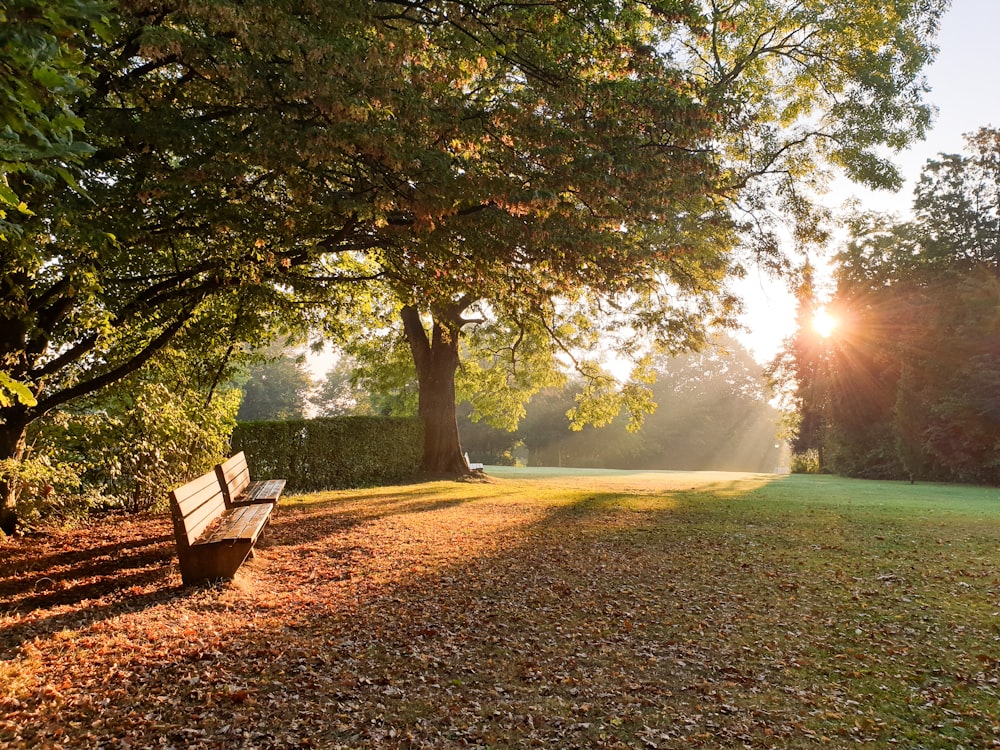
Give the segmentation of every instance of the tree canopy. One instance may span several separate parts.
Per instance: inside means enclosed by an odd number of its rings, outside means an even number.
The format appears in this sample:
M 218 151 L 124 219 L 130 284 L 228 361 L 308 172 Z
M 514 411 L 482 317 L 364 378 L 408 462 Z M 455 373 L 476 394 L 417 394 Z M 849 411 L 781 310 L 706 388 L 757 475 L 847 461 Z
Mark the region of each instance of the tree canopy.
M 818 234 L 803 189 L 822 164 L 844 167 L 853 177 L 891 186 L 895 174 L 877 155 L 880 146 L 900 147 L 922 134 L 928 119 L 921 74 L 945 0 L 897 3 L 759 0 L 731 4 L 586 0 L 535 3 L 362 0 L 311 4 L 201 0 L 184 4 L 123 0 L 100 34 L 95 6 L 66 2 L 5 8 L 4 42 L 41 24 L 47 64 L 29 74 L 10 43 L 2 63 L 42 86 L 10 88 L 23 120 L 61 149 L 30 184 L 13 189 L 6 174 L 35 157 L 5 158 L 5 186 L 30 207 L 2 242 L 3 282 L 0 304 L 0 355 L 5 379 L 25 385 L 31 398 L 0 406 L 0 458 L 21 455 L 25 427 L 45 413 L 136 372 L 179 336 L 225 360 L 276 335 L 319 325 L 338 337 L 392 294 L 421 377 L 422 414 L 436 416 L 428 457 L 438 469 L 458 469 L 458 432 L 448 432 L 459 339 L 470 320 L 496 321 L 511 353 L 527 338 L 554 341 L 549 370 L 571 356 L 594 382 L 608 383 L 584 354 L 599 340 L 638 358 L 653 344 L 674 350 L 699 347 L 711 325 L 732 322 L 736 302 L 724 285 L 750 257 L 777 259 L 767 208 L 779 207 L 794 218 L 803 241 Z M 84 131 L 93 153 L 83 162 L 79 140 Z M 734 251 L 744 237 L 755 237 L 745 257 Z M 47 101 L 43 117 L 33 110 L 33 97 Z
M 969 136 L 967 153 L 944 155 L 927 163 L 915 192 L 913 219 L 902 223 L 871 215 L 858 217 L 853 226 L 853 239 L 837 258 L 836 289 L 830 306 L 841 319 L 837 334 L 799 358 L 815 376 L 809 389 L 799 375 L 800 412 L 815 415 L 809 447 L 824 449 L 823 468 L 848 475 L 1000 483 L 1000 268 L 996 261 L 1000 238 L 1000 215 L 996 179 L 1000 140 L 995 130 L 983 129 Z M 801 329 L 796 340 L 809 338 Z
M 36 214 L 29 202 L 34 188 L 51 185 L 55 180 L 75 187 L 77 168 L 94 149 L 86 140 L 83 121 L 75 110 L 93 74 L 84 56 L 83 47 L 107 36 L 105 3 L 98 0 L 11 0 L 0 6 L 0 100 L 3 104 L 0 134 L 0 241 L 5 241 L 22 233 L 21 221 Z
M 503 335 L 479 351 L 503 352 L 497 367 L 528 397 L 570 360 L 590 382 L 577 416 L 606 421 L 610 405 L 643 408 L 642 385 L 648 374 L 646 355 L 658 347 L 674 352 L 701 347 L 711 327 L 731 325 L 736 304 L 725 284 L 751 260 L 782 266 L 773 215 L 789 217 L 799 243 L 822 239 L 820 216 L 810 201 L 810 186 L 834 166 L 871 185 L 898 186 L 898 174 L 877 152 L 881 145 L 899 149 L 922 134 L 929 120 L 921 71 L 933 52 L 930 40 L 945 3 L 898 3 L 887 16 L 881 4 L 750 2 L 729 4 L 589 4 L 576 15 L 556 6 L 491 6 L 499 32 L 487 35 L 477 23 L 488 16 L 441 15 L 462 29 L 467 50 L 482 55 L 471 78 L 464 80 L 453 131 L 437 136 L 456 175 L 454 207 L 448 215 L 400 217 L 402 254 L 380 260 L 402 306 L 403 328 L 420 376 L 421 411 L 430 437 L 424 463 L 443 471 L 462 467 L 453 410 L 453 373 L 460 361 L 459 340 L 471 322 Z M 635 381 L 622 391 L 588 354 L 601 346 L 615 356 L 636 360 Z M 546 360 L 531 346 L 533 362 L 550 370 L 529 384 L 515 361 L 523 343 L 548 337 L 551 352 Z M 538 56 L 532 67 L 506 52 L 523 48 Z M 499 52 L 476 45 L 497 36 L 505 41 Z M 420 4 L 415 23 L 433 4 Z
M 82 47 L 87 40 L 101 39 L 107 32 L 103 18 L 104 2 L 86 0 L 29 0 L 4 3 L 0 8 L 0 100 L 3 104 L 0 126 L 0 244 L 21 235 L 23 220 L 37 215 L 28 202 L 34 188 L 60 182 L 76 187 L 76 170 L 93 149 L 85 140 L 84 123 L 74 110 L 93 72 L 84 61 Z M 32 406 L 35 400 L 31 387 L 9 376 L 4 358 L 0 358 L 0 407 L 11 406 L 15 400 Z

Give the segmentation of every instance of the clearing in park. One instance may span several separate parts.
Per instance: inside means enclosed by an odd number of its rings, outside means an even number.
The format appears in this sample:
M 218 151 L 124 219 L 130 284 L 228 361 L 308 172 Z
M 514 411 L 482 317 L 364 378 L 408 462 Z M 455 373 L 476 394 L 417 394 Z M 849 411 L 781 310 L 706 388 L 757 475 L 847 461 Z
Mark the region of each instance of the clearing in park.
M 182 588 L 166 513 L 0 541 L 0 745 L 5 747 L 488 748 L 793 748 L 854 746 L 969 749 L 1000 746 L 1000 489 L 749 474 L 487 469 L 491 477 L 477 482 L 440 482 L 289 497 L 279 505 L 255 555 L 228 585 Z

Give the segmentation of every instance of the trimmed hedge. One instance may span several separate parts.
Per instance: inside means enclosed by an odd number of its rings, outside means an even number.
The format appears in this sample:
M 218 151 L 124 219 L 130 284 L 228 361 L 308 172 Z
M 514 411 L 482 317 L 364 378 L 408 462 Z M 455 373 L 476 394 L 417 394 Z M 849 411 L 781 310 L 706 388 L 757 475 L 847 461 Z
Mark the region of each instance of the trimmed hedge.
M 423 428 L 420 420 L 393 418 L 355 416 L 275 422 L 242 422 L 237 424 L 231 443 L 233 452 L 245 451 L 252 479 L 286 478 L 288 492 L 304 492 L 375 485 L 414 479 L 420 471 L 423 448 Z

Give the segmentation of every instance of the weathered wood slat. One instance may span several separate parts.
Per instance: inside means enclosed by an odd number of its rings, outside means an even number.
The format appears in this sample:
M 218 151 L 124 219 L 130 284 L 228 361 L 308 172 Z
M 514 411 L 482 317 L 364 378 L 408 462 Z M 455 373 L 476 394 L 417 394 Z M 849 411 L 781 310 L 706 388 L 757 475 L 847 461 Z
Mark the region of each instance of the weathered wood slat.
M 259 503 L 278 503 L 286 482 L 282 479 L 275 479 L 259 481 L 251 481 L 245 453 L 240 451 L 215 468 L 224 493 L 227 506 L 231 507 Z
M 189 546 L 195 543 L 205 530 L 226 508 L 222 489 L 214 475 L 205 474 L 174 490 L 171 494 L 176 533 L 178 526 L 176 522 L 180 521 L 185 543 Z
M 220 519 L 219 524 L 211 530 L 204 538 L 199 540 L 196 544 L 213 544 L 237 541 L 255 541 L 261 531 L 268 521 L 272 506 L 265 504 L 253 506 L 244 506 L 227 511 Z
M 216 472 L 226 494 L 227 501 L 230 505 L 243 494 L 250 481 L 249 469 L 244 452 L 240 451 L 216 467 Z
M 253 502 L 277 502 L 281 495 L 286 484 L 286 480 L 280 479 L 265 480 L 252 482 L 247 489 L 245 496 L 248 501 Z
M 211 474 L 206 473 L 176 489 L 175 493 L 182 511 L 187 514 L 206 500 L 219 492 L 218 482 L 213 480 Z

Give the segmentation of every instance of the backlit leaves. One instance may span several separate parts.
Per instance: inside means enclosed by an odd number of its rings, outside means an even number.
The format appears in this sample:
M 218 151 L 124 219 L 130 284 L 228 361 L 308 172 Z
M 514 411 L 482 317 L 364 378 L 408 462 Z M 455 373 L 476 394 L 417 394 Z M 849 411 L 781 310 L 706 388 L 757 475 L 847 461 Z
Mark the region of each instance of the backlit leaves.
M 90 0 L 16 0 L 0 6 L 0 176 L 0 242 L 6 242 L 21 232 L 20 220 L 34 214 L 25 198 L 36 188 L 59 178 L 74 186 L 76 181 L 66 165 L 78 166 L 93 150 L 83 138 L 84 122 L 75 112 L 78 99 L 85 91 L 93 72 L 84 61 L 82 46 L 108 33 L 103 16 L 104 3 Z

